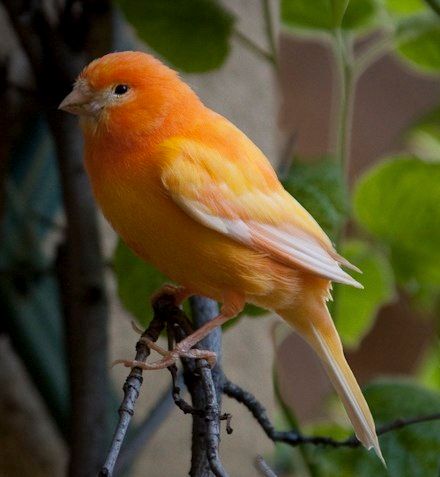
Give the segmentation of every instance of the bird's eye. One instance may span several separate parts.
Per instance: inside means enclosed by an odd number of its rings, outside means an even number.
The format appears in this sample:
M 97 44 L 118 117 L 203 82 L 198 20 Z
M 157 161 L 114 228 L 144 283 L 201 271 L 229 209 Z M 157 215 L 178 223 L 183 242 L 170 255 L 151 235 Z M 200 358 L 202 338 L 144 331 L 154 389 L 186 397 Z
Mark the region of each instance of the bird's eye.
M 125 84 L 119 84 L 115 86 L 114 90 L 114 94 L 120 96 L 126 94 L 129 90 L 129 86 Z

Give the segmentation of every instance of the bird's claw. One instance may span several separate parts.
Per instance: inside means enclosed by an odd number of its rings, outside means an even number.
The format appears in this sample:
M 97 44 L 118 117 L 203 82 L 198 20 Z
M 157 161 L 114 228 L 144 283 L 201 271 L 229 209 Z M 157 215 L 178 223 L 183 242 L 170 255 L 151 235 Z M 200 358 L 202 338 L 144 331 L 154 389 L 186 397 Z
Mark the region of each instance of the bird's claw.
M 141 340 L 145 342 L 150 349 L 153 349 L 163 356 L 161 359 L 152 363 L 146 363 L 141 361 L 120 359 L 113 362 L 112 365 L 122 364 L 126 367 L 133 368 L 139 368 L 143 370 L 157 370 L 166 368 L 176 363 L 179 358 L 201 359 L 205 359 L 212 369 L 216 363 L 216 353 L 208 350 L 193 349 L 187 349 L 183 346 L 179 346 L 179 342 L 173 350 L 167 351 L 160 347 L 150 340 L 146 338 L 141 338 Z

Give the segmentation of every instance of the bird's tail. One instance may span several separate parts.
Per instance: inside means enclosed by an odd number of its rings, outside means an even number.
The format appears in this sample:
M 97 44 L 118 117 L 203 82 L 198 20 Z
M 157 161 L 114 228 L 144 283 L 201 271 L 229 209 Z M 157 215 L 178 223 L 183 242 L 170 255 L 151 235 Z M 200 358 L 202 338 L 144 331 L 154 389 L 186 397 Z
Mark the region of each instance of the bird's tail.
M 374 448 L 377 455 L 385 465 L 376 433 L 374 421 L 367 403 L 353 374 L 345 358 L 340 339 L 326 307 L 324 303 L 319 309 L 321 316 L 316 320 L 303 316 L 298 316 L 298 310 L 282 310 L 278 312 L 288 323 L 292 325 L 313 348 L 320 358 L 333 385 L 343 403 L 359 441 L 368 449 Z

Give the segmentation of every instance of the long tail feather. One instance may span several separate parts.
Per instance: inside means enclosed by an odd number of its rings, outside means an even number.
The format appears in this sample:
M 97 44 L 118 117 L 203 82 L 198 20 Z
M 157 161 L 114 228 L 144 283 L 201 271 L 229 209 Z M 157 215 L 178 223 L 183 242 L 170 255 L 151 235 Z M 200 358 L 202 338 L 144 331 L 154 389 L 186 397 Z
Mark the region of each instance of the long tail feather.
M 324 331 L 310 321 L 305 322 L 302 320 L 300 327 L 295 326 L 297 320 L 292 319 L 291 313 L 283 311 L 279 314 L 293 325 L 313 348 L 321 359 L 327 373 L 344 406 L 352 424 L 356 435 L 360 442 L 368 449 L 374 448 L 375 452 L 382 462 L 386 466 L 377 437 L 374 421 L 367 403 L 353 374 L 345 358 L 339 337 L 327 310 L 325 310 L 328 317 L 325 321 L 326 326 Z

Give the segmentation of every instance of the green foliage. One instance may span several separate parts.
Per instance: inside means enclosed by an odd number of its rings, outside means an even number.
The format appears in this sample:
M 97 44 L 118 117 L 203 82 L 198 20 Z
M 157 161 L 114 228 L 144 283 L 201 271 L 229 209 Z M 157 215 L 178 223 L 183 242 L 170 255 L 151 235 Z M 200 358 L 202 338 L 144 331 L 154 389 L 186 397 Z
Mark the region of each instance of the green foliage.
M 384 4 L 388 12 L 392 15 L 398 17 L 402 17 L 416 14 L 426 10 L 426 6 L 423 0 L 385 0 Z
M 152 309 L 150 305 L 150 297 L 167 281 L 166 277 L 159 272 L 151 265 L 138 258 L 120 239 L 115 250 L 113 260 L 119 298 L 124 306 L 137 320 L 144 328 L 150 322 L 153 316 Z
M 431 12 L 427 13 L 409 18 L 399 24 L 396 35 L 397 49 L 398 54 L 416 68 L 428 73 L 440 73 L 440 18 Z
M 432 347 L 427 352 L 423 363 L 418 374 L 419 379 L 421 383 L 431 389 L 436 391 L 440 391 L 440 342 L 438 338 L 434 343 Z
M 346 217 L 348 210 L 348 197 L 340 166 L 328 157 L 311 163 L 299 162 L 295 161 L 290 171 L 288 176 L 283 182 L 284 187 L 308 210 L 330 237 L 335 238 Z
M 318 0 L 314 1 L 304 0 L 282 0 L 281 5 L 281 10 L 282 22 L 287 26 L 291 28 L 310 29 L 328 31 L 332 30 L 340 26 L 344 29 L 349 30 L 354 30 L 362 28 L 372 23 L 376 15 L 377 11 L 376 2 L 373 0 L 352 0 L 349 2 L 342 0 Z
M 440 162 L 440 109 L 437 109 L 425 116 L 412 127 L 407 135 L 409 146 L 416 155 L 427 160 Z
M 146 2 L 135 0 L 116 0 L 119 6 L 127 19 L 135 28 L 139 37 L 174 66 L 182 71 L 189 72 L 204 72 L 220 67 L 229 52 L 229 43 L 234 21 L 234 17 L 214 0 L 150 0 Z
M 390 432 L 380 438 L 381 447 L 388 467 L 386 470 L 372 451 L 368 452 L 364 448 L 354 449 L 335 449 L 316 447 L 308 448 L 309 460 L 312 464 L 313 475 L 317 477 L 423 477 L 439 475 L 440 465 L 440 420 L 411 425 L 403 429 Z M 438 412 L 440 408 L 440 395 L 408 382 L 380 381 L 367 387 L 365 391 L 366 398 L 370 406 L 377 425 L 392 421 L 396 419 L 420 416 Z
M 356 218 L 370 233 L 390 247 L 393 269 L 399 282 L 415 294 L 419 293 L 434 300 L 440 290 L 440 249 L 438 245 L 440 241 L 440 163 L 426 162 L 414 157 L 398 156 L 384 161 L 367 172 L 358 183 L 354 198 Z
M 392 270 L 385 256 L 364 242 L 354 240 L 344 244 L 341 251 L 342 255 L 361 269 L 364 274 L 359 278 L 366 289 L 362 290 L 341 285 L 336 285 L 335 295 L 336 299 L 333 313 L 341 338 L 345 344 L 354 348 L 368 332 L 374 323 L 377 313 L 382 305 L 390 301 L 394 295 L 394 282 Z

